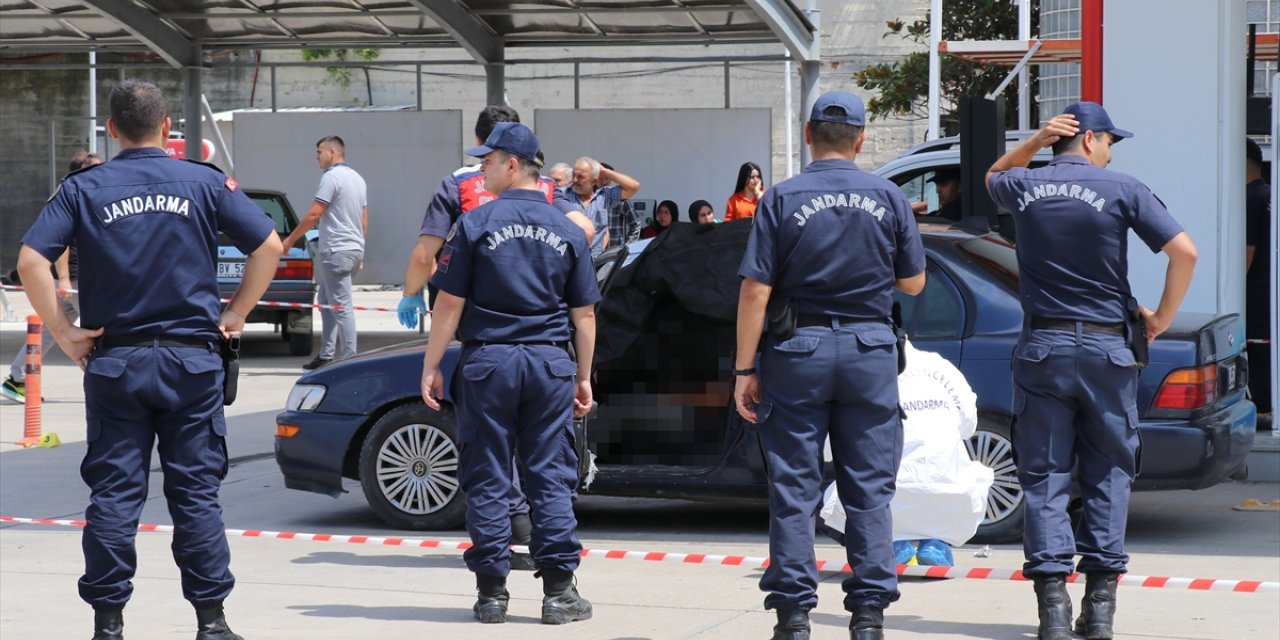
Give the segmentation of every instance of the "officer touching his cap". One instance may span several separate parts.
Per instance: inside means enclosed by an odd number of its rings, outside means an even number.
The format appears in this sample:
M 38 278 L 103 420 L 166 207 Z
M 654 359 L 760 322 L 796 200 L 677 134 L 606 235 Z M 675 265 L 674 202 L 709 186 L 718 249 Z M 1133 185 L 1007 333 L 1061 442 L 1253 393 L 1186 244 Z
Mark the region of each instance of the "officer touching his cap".
M 86 571 L 78 583 L 81 597 L 95 609 L 95 640 L 120 640 L 123 636 L 123 609 L 130 598 L 136 565 L 135 535 L 147 495 L 152 449 L 157 442 L 166 498 L 174 526 L 172 552 L 179 568 L 183 593 L 197 611 L 197 640 L 238 640 L 225 621 L 222 604 L 234 585 L 218 497 L 219 486 L 227 471 L 221 339 L 241 330 L 245 319 L 269 284 L 283 249 L 272 222 L 229 178 L 210 165 L 171 159 L 163 149 L 170 127 L 165 95 L 149 81 L 124 80 L 111 91 L 108 130 L 123 149 L 111 162 L 67 177 L 23 239 L 18 265 L 30 300 L 64 352 L 84 370 L 88 446 L 80 471 L 91 492 L 83 538 Z M 49 266 L 73 241 L 79 249 L 81 328 L 73 327 L 59 306 Z M 248 257 L 241 286 L 221 314 L 216 270 L 218 233 L 226 234 Z
M 483 145 L 465 150 L 468 155 L 482 157 L 486 188 L 500 197 L 458 218 L 444 247 L 431 283 L 439 288 L 423 369 L 422 396 L 427 405 L 438 410 L 445 383 L 439 365 L 455 332 L 464 345 L 452 394 L 456 403 L 460 444 L 459 479 L 467 497 L 466 525 L 474 546 L 463 555 L 469 569 L 475 573 L 479 597 L 472 610 L 482 623 L 505 623 L 509 596 L 505 586 L 510 567 L 511 526 L 508 499 L 515 473 L 513 457 L 517 452 L 525 468 L 526 489 L 532 504 L 533 531 L 529 547 L 544 590 L 541 621 L 545 624 L 562 624 L 590 618 L 593 610 L 572 584 L 582 548 L 574 533 L 576 522 L 571 500 L 578 478 L 570 415 L 584 416 L 592 402 L 590 372 L 595 340 L 594 304 L 601 299 L 584 233 L 539 191 L 539 141 L 524 124 L 506 122 L 497 124 Z M 570 323 L 578 364 L 569 357 Z
M 1014 385 L 1012 439 L 1025 501 L 1024 574 L 1033 580 L 1038 603 L 1040 640 L 1070 640 L 1072 608 L 1065 585 L 1077 550 L 1082 557 L 1077 569 L 1087 575 L 1086 592 L 1075 631 L 1091 640 L 1112 638 L 1117 579 L 1127 568 L 1124 540 L 1131 483 L 1137 471 L 1136 386 L 1146 344 L 1169 326 L 1189 286 L 1197 256 L 1193 242 L 1150 189 L 1133 177 L 1107 170 L 1113 144 L 1134 134 L 1115 127 L 1104 108 L 1094 102 L 1077 102 L 1049 121 L 1038 133 L 996 161 L 986 176 L 992 198 L 1015 215 L 1018 227 L 1017 257 L 1024 326 L 1012 360 Z M 1132 228 L 1153 252 L 1164 252 L 1169 258 L 1163 295 L 1155 312 L 1139 307 L 1131 297 L 1127 271 L 1128 233 Z M 1073 468 L 1078 475 L 1084 514 L 1074 537 L 1068 513 Z M 1046 167 L 1025 169 L 1040 148 L 1053 146 L 1054 158 Z
M 865 139 L 863 102 L 853 94 L 832 92 L 818 98 L 804 132 L 815 159 L 800 175 L 773 186 L 761 197 L 739 275 L 743 277 L 738 311 L 735 400 L 741 417 L 759 426 L 770 484 L 770 563 L 759 585 L 769 593 L 764 606 L 777 612 L 774 640 L 808 640 L 808 611 L 817 604 L 813 522 L 821 497 L 823 439 L 830 436 L 838 489 L 846 514 L 846 551 L 853 575 L 843 582 L 846 609 L 852 612 L 851 638 L 873 640 L 883 638 L 883 609 L 899 597 L 893 557 L 890 506 L 903 443 L 898 401 L 896 336 L 889 322 L 894 287 L 914 296 L 924 288 L 924 253 L 909 203 L 897 185 L 859 170 L 854 163 Z M 775 324 L 764 339 L 758 374 L 754 364 L 767 310 L 788 302 L 797 319 L 792 337 Z

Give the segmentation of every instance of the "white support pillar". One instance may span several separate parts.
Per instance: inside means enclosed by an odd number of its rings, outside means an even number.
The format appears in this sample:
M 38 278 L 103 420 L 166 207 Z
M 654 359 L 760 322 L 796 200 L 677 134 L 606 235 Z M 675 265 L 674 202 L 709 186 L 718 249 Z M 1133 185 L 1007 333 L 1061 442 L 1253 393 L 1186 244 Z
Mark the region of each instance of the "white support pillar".
M 928 85 L 928 127 L 926 136 L 927 140 L 933 140 L 940 137 L 940 90 L 941 74 L 939 50 L 942 34 L 942 0 L 930 0 L 929 76 Z
M 1030 110 L 1031 99 L 1030 101 L 1029 70 L 1025 65 L 1018 75 L 1018 128 L 1024 130 L 1031 129 Z M 1019 23 L 1018 36 L 1019 40 L 1026 41 L 1031 40 L 1030 26 L 1031 0 L 1019 0 Z

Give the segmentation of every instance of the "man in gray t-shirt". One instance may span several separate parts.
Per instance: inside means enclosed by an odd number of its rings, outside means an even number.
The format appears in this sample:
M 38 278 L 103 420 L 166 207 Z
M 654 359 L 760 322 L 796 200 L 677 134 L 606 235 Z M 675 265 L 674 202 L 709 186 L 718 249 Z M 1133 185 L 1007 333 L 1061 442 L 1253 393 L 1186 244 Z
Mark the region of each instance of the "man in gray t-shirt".
M 344 358 L 356 354 L 357 341 L 351 294 L 351 275 L 362 264 L 367 223 L 367 189 L 364 179 L 345 162 L 345 145 L 339 136 L 327 136 L 316 143 L 316 161 L 324 171 L 312 205 L 293 232 L 284 240 L 284 247 L 291 247 L 310 229 L 319 222 L 319 244 L 314 260 L 318 303 L 325 305 L 336 305 L 341 309 L 321 308 L 322 340 L 320 352 L 315 359 L 303 366 L 303 370 L 311 370 L 327 364 L 337 357 Z

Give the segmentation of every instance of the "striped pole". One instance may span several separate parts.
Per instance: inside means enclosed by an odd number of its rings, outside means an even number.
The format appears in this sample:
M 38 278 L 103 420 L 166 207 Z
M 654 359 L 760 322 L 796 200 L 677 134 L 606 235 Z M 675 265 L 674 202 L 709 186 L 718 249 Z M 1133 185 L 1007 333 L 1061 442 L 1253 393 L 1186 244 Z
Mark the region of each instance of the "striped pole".
M 28 448 L 39 444 L 42 430 L 41 397 L 42 334 L 43 326 L 39 315 L 28 315 L 28 323 L 26 339 L 25 371 L 24 437 L 16 443 Z

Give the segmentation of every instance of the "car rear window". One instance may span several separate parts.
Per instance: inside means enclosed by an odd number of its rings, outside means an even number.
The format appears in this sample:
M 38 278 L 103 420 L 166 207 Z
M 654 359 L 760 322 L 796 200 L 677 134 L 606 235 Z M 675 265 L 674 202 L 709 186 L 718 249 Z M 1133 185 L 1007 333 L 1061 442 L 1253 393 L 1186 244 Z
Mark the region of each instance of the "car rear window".
M 248 194 L 255 204 L 256 204 L 273 219 L 277 232 L 286 235 L 292 231 L 293 225 L 285 213 L 282 197 L 268 194 Z

